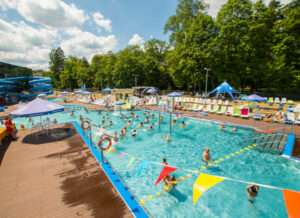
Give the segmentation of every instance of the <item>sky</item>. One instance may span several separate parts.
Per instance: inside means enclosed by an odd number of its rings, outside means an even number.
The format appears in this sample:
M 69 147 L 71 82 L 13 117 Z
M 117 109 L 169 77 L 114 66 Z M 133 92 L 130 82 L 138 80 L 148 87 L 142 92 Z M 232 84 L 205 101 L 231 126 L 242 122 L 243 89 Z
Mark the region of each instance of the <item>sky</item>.
M 152 38 L 156 38 L 168 41 L 168 34 L 163 34 L 163 28 L 168 18 L 176 12 L 177 0 L 0 0 L 0 61 L 27 67 L 31 68 L 35 70 L 39 69 L 48 70 L 49 64 L 49 51 L 60 46 L 65 53 L 66 57 L 70 55 L 81 57 L 86 57 L 90 62 L 94 54 L 103 54 L 109 51 L 117 52 L 129 45 L 141 45 L 146 41 Z M 226 0 L 206 0 L 210 7 L 207 12 L 214 17 Z M 282 0 L 281 3 L 287 3 L 291 0 Z

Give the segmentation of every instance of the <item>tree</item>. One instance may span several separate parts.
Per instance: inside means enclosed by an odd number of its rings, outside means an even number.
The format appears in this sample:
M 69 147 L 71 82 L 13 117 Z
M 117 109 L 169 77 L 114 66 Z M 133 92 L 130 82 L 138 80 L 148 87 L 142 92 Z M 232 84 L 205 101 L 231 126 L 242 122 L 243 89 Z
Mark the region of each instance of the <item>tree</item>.
M 53 82 L 54 87 L 60 87 L 60 74 L 63 70 L 64 68 L 64 64 L 65 58 L 63 50 L 59 47 L 56 49 L 52 49 L 49 55 L 50 59 L 49 65 L 50 67 L 50 71 L 52 76 Z
M 73 89 L 78 87 L 77 80 L 77 71 L 78 59 L 75 57 L 71 56 L 66 60 L 64 62 L 64 69 L 60 74 L 60 83 L 62 88 L 69 88 Z

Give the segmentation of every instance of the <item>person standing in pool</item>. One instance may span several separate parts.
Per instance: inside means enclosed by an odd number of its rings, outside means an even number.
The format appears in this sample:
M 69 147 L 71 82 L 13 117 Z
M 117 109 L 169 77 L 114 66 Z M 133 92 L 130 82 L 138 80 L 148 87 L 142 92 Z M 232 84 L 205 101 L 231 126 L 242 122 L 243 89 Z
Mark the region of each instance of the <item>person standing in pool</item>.
M 180 128 L 181 127 L 185 127 L 185 122 L 183 120 L 181 124 L 179 127 Z
M 248 200 L 252 203 L 254 202 L 255 198 L 258 194 L 259 186 L 258 186 L 254 184 L 251 185 L 246 187 Z
M 212 159 L 209 153 L 210 151 L 211 150 L 207 147 L 203 153 L 203 161 L 205 161 L 207 163 L 214 163 L 210 160 Z
M 168 165 L 167 161 L 166 163 L 166 158 L 164 156 L 162 163 L 164 165 Z
M 113 138 L 114 142 L 118 142 L 117 133 L 117 131 L 114 131 L 114 137 Z
M 224 124 L 221 124 L 219 128 L 221 130 L 225 130 L 226 128 Z
M 173 126 L 176 124 L 177 120 L 174 119 L 172 123 L 172 127 Z

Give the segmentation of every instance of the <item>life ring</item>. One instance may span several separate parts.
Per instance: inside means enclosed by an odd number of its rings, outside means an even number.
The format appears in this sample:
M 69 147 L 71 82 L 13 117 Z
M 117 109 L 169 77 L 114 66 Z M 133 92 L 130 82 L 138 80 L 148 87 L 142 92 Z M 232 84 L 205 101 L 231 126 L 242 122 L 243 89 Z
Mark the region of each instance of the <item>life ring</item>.
M 276 131 L 274 130 L 266 130 L 254 128 L 255 131 L 262 133 L 276 133 Z
M 90 129 L 91 127 L 91 125 L 89 121 L 88 120 L 84 120 L 83 122 L 82 120 L 81 127 L 82 129 L 87 130 L 85 129 Z M 85 128 L 84 123 L 88 123 L 88 126 L 86 127 Z
M 98 143 L 98 147 L 102 146 L 102 141 L 107 140 L 109 143 L 107 147 L 102 147 L 103 150 L 106 150 L 110 148 L 112 143 L 111 140 L 112 139 L 108 137 L 104 137 L 100 139 Z

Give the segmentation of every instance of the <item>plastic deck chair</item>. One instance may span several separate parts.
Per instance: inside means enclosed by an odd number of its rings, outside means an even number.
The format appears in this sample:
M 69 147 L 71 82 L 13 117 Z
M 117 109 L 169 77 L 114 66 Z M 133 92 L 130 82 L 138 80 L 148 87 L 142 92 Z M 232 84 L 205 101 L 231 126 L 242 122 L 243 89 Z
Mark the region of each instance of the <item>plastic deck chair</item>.
M 234 108 L 233 107 L 229 107 L 226 113 L 224 114 L 228 116 L 229 116 L 233 114 L 233 110 Z
M 220 111 L 217 112 L 217 114 L 221 115 L 225 114 L 227 107 L 226 106 L 222 106 L 220 110 Z
M 287 114 L 287 118 L 285 119 L 285 123 L 287 123 L 294 124 L 295 122 L 295 114 L 293 113 L 288 112 Z
M 239 117 L 241 114 L 241 109 L 239 108 L 234 108 L 232 116 Z
M 255 110 L 253 117 L 253 119 L 258 120 L 262 120 L 263 116 L 262 118 L 261 110 L 257 109 L 259 110 Z
M 249 116 L 249 110 L 247 108 L 243 108 L 242 110 L 241 108 L 241 118 L 247 118 L 248 120 Z
M 268 99 L 268 103 L 274 103 L 273 97 L 271 97 Z
M 280 104 L 280 99 L 277 97 L 275 97 L 274 103 L 279 104 Z

